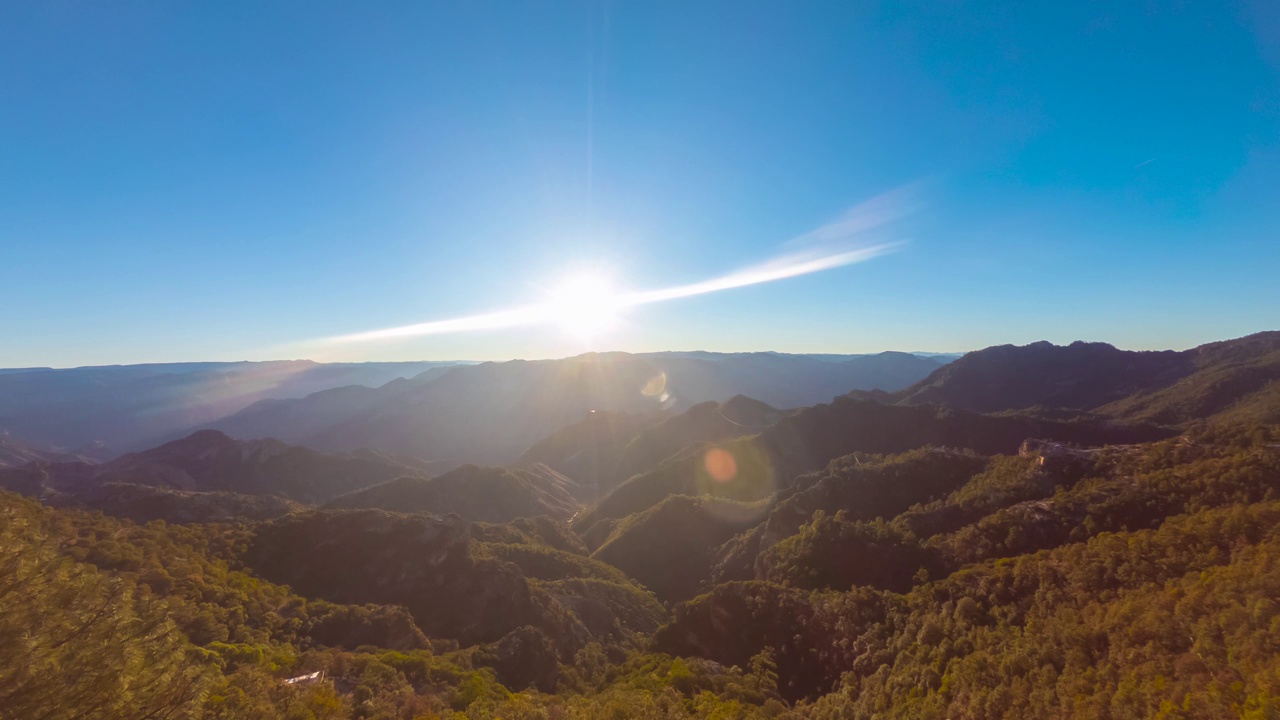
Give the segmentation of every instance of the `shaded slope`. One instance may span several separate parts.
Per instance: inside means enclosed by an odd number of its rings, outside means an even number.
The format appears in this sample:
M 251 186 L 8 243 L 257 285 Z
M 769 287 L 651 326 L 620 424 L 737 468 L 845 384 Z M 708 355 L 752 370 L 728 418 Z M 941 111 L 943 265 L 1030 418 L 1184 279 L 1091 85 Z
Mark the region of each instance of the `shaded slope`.
M 617 460 L 619 454 L 641 429 L 657 421 L 657 417 L 602 411 L 590 411 L 580 420 L 565 426 L 536 442 L 521 454 L 515 464 L 521 466 L 544 464 L 593 488 L 591 501 L 599 500 L 597 495 L 607 491 L 615 484 Z
M 1104 343 L 1075 342 L 1068 346 L 1055 346 L 1045 341 L 1024 346 L 1002 345 L 970 353 L 941 368 L 924 380 L 893 395 L 894 400 L 906 404 L 948 405 L 980 412 L 1027 409 L 1037 406 L 1088 409 L 1121 399 L 1138 392 L 1173 382 L 1189 373 L 1193 367 L 1190 358 L 1179 352 L 1139 352 L 1123 351 Z
M 672 602 L 692 598 L 709 575 L 716 549 L 732 537 L 758 521 L 759 508 L 718 498 L 677 495 L 666 498 L 656 505 L 623 521 L 591 556 L 618 568 L 651 590 L 662 600 Z
M 1145 391 L 1098 408 L 1100 413 L 1158 423 L 1175 424 L 1207 418 L 1256 423 L 1280 423 L 1280 332 L 1261 333 L 1236 340 L 1209 344 L 1187 351 L 1193 367 L 1192 372 L 1166 387 Z
M 465 465 L 438 477 L 430 478 L 400 478 L 336 498 L 326 506 L 333 509 L 377 509 L 413 513 L 425 512 L 441 515 L 453 513 L 468 520 L 503 524 L 518 518 L 544 516 L 567 520 L 580 506 L 575 494 L 581 490 L 572 480 L 542 465 L 526 469 Z
M 1042 342 L 1020 347 L 1005 345 L 970 353 L 902 391 L 878 396 L 883 401 L 904 404 L 941 404 L 983 412 L 1036 408 L 1088 411 L 1116 418 L 1165 424 L 1183 424 L 1197 420 L 1214 419 L 1272 423 L 1280 418 L 1280 332 L 1272 331 L 1200 346 L 1183 352 L 1130 352 L 1100 343 L 1075 343 L 1064 347 Z
M 532 569 L 533 559 L 506 554 L 504 560 L 472 537 L 468 521 L 369 510 L 327 511 L 293 515 L 269 523 L 259 528 L 244 558 L 251 568 L 272 581 L 287 584 L 300 594 L 340 602 L 404 605 L 428 636 L 456 639 L 465 645 L 495 641 L 522 626 L 534 626 L 547 634 L 561 651 L 570 654 L 592 639 L 620 642 L 628 632 L 650 632 L 661 618 L 661 607 L 643 590 L 619 579 L 600 579 L 611 574 L 607 569 L 593 570 L 588 558 L 581 558 L 581 573 L 562 561 L 555 580 L 529 579 L 520 566 L 530 568 L 530 575 L 544 574 Z M 569 553 L 547 548 L 544 554 L 559 558 Z

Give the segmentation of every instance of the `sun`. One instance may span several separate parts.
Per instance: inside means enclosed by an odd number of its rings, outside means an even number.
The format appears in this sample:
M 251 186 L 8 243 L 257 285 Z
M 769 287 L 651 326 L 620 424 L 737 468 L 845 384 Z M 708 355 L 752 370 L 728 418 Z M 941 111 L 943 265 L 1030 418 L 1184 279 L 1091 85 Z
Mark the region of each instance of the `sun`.
M 603 277 L 587 274 L 568 277 L 551 291 L 551 299 L 547 306 L 551 320 L 562 327 L 566 332 L 580 337 L 589 338 L 613 327 L 618 322 L 619 298 L 611 283 Z

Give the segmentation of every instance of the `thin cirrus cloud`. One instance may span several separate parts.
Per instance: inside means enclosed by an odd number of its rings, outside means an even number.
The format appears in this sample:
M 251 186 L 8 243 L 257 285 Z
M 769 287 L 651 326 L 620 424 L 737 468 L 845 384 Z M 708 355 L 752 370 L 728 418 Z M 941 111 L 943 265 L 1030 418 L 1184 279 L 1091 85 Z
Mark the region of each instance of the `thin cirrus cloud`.
M 768 261 L 721 276 L 693 283 L 651 290 L 619 293 L 605 299 L 615 310 L 686 298 L 792 278 L 864 262 L 894 251 L 904 245 L 902 241 L 870 242 L 868 237 L 911 212 L 908 189 L 890 192 L 851 208 L 837 220 L 784 243 L 787 248 L 806 248 L 781 255 Z M 323 338 L 317 342 L 328 345 L 383 341 L 425 336 L 503 329 L 553 323 L 559 321 L 562 304 L 555 302 L 544 302 L 493 312 Z

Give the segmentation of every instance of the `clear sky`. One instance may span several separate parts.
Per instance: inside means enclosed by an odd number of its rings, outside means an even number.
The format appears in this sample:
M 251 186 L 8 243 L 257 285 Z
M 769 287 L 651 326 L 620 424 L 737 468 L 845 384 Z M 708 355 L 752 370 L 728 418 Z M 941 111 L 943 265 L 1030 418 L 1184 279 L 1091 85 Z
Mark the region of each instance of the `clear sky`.
M 295 357 L 326 359 L 490 359 L 561 356 L 587 349 L 681 349 L 846 352 L 971 349 L 1006 342 L 1100 340 L 1131 348 L 1179 348 L 1280 326 L 1280 7 L 1273 2 L 998 3 L 640 2 L 53 2 L 0 4 L 0 366 Z M 618 289 L 652 290 L 713 279 L 794 251 L 794 239 L 887 192 L 911 212 L 875 238 L 902 242 L 892 253 L 822 272 L 626 309 L 608 329 L 587 339 L 550 324 L 364 342 L 314 343 L 316 339 L 481 314 L 540 302 L 568 277 L 605 272 Z

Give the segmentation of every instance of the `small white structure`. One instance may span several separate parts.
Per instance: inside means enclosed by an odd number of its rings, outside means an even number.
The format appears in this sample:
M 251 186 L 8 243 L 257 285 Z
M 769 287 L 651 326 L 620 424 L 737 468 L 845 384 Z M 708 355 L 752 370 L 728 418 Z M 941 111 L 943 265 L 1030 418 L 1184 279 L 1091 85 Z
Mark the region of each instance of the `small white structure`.
M 287 685 L 300 685 L 316 683 L 324 680 L 324 675 L 323 671 L 317 671 L 312 673 L 291 678 L 284 680 L 283 683 Z

